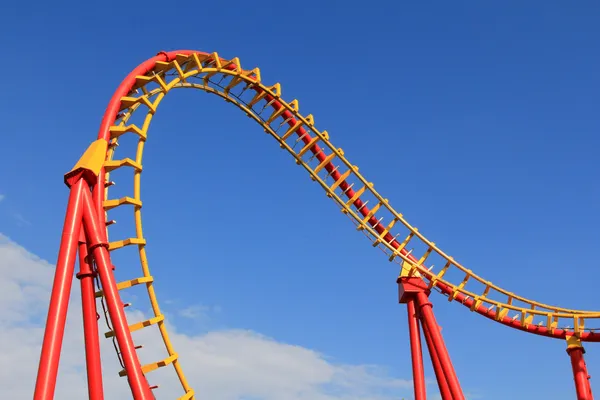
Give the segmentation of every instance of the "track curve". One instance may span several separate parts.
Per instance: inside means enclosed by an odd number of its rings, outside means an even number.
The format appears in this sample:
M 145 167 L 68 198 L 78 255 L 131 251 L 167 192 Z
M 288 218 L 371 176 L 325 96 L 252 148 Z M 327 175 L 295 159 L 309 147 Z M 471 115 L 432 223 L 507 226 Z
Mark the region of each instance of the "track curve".
M 509 327 L 552 338 L 564 338 L 568 335 L 576 335 L 583 341 L 600 341 L 600 334 L 584 326 L 586 321 L 600 319 L 600 311 L 586 311 L 563 308 L 540 303 L 512 293 L 483 279 L 450 257 L 424 236 L 390 205 L 346 158 L 342 150 L 331 145 L 328 132 L 316 130 L 312 115 L 304 116 L 300 114 L 297 99 L 288 103 L 282 99 L 280 85 L 267 86 L 262 83 L 259 69 L 244 70 L 237 58 L 226 60 L 217 55 L 188 50 L 163 52 L 139 65 L 124 80 L 113 95 L 102 120 L 98 137 L 110 142 L 106 163 L 100 174 L 98 195 L 94 199 L 98 208 L 108 211 L 116 207 L 127 205 L 133 205 L 137 236 L 111 242 L 110 251 L 131 245 L 138 245 L 143 276 L 119 284 L 120 289 L 140 284 L 146 284 L 155 317 L 134 325 L 135 329 L 154 324 L 158 325 L 169 356 L 164 362 L 143 367 L 145 372 L 173 363 L 186 395 L 180 399 L 191 399 L 194 395 L 183 374 L 169 339 L 155 294 L 146 256 L 141 216 L 142 202 L 140 192 L 143 150 L 152 118 L 164 96 L 173 88 L 195 88 L 221 97 L 236 106 L 262 126 L 265 131 L 276 139 L 282 148 L 288 151 L 295 159 L 341 208 L 341 209 L 370 240 L 387 254 L 390 261 L 399 263 L 403 275 L 420 277 L 426 281 L 431 289 L 436 289 L 453 301 L 460 303 L 477 313 Z M 119 168 L 132 168 L 134 172 L 134 192 L 132 197 L 109 199 L 109 172 Z M 119 137 L 126 134 L 138 136 L 137 153 L 131 158 L 114 159 Z M 140 108 L 146 112 L 142 126 L 127 123 Z M 460 274 L 458 284 L 444 278 L 448 271 Z M 439 262 L 443 267 L 434 270 L 433 261 Z M 261 116 L 266 109 L 271 111 L 267 117 Z M 286 127 L 285 132 L 279 133 L 281 127 Z M 107 214 L 101 217 L 107 222 Z M 481 286 L 478 291 L 472 286 Z

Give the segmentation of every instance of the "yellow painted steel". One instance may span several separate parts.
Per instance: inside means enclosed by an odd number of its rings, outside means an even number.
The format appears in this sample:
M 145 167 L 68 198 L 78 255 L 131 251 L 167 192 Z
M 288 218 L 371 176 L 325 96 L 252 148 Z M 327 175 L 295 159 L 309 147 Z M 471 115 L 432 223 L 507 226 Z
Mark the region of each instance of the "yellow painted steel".
M 145 277 L 141 277 L 121 282 L 117 284 L 117 289 L 120 290 L 128 288 L 144 283 L 153 282 L 153 277 L 151 276 L 143 276 Z M 103 296 L 103 290 L 99 290 L 95 292 L 96 297 L 100 297 Z
M 89 145 L 84 153 L 72 169 L 67 175 L 77 170 L 82 169 L 92 171 L 94 175 L 98 175 L 105 161 L 107 151 L 108 143 L 103 139 L 98 139 Z
M 450 290 L 449 301 L 456 300 L 459 294 L 474 300 L 472 312 L 481 307 L 497 310 L 496 319 L 501 320 L 511 312 L 515 313 L 513 319 L 520 318 L 520 326 L 527 326 L 539 320 L 537 324 L 553 331 L 561 324 L 574 326 L 571 330 L 575 335 L 584 330 L 584 320 L 600 318 L 600 312 L 575 310 L 543 304 L 512 293 L 478 276 L 445 253 L 422 234 L 391 206 L 358 171 L 358 167 L 350 163 L 342 150 L 330 143 L 328 132 L 316 130 L 313 115 L 304 116 L 299 113 L 299 104 L 296 99 L 289 103 L 281 99 L 281 84 L 267 86 L 261 82 L 260 69 L 243 70 L 238 59 L 226 60 L 214 53 L 209 55 L 200 54 L 178 55 L 172 62 L 158 62 L 155 68 L 144 76 L 137 76 L 134 89 L 141 89 L 141 94 L 136 97 L 133 92 L 122 98 L 121 107 L 122 114 L 110 129 L 111 141 L 106 158 L 107 177 L 114 168 L 131 167 L 134 173 L 132 197 L 104 201 L 106 211 L 127 204 L 133 205 L 136 236 L 111 242 L 109 248 L 112 252 L 128 245 L 137 245 L 144 280 L 155 317 L 149 320 L 158 326 L 168 353 L 185 393 L 180 399 L 192 399 L 196 397 L 184 376 L 179 361 L 168 336 L 154 290 L 154 283 L 149 270 L 142 225 L 141 175 L 143 150 L 152 118 L 165 95 L 173 88 L 195 88 L 221 97 L 233 104 L 263 127 L 308 173 L 341 208 L 361 231 L 394 262 L 400 264 L 401 276 L 420 276 L 426 280 L 430 288 L 446 285 Z M 113 160 L 119 138 L 126 134 L 136 135 L 138 139 L 135 157 Z M 251 100 L 245 102 L 231 92 L 241 84 L 256 93 Z M 359 198 L 370 197 L 372 208 L 365 218 L 356 204 Z M 313 165 L 304 156 L 315 151 L 317 145 L 326 160 Z M 127 123 L 138 109 L 147 112 L 141 127 Z M 272 105 L 273 110 L 269 117 L 263 118 L 255 108 L 262 101 L 266 102 L 264 109 Z M 444 278 L 450 269 L 458 270 L 463 278 L 458 284 Z M 334 169 L 342 176 L 334 182 L 327 183 L 333 173 L 327 170 L 329 162 L 340 162 Z M 400 252 L 409 246 L 423 249 L 421 254 L 413 254 L 417 262 Z M 434 256 L 441 257 L 443 268 L 426 267 L 425 262 Z M 342 198 L 349 191 L 340 189 L 343 182 L 354 185 L 358 191 L 351 197 Z M 308 144 L 292 138 L 302 126 L 307 132 Z M 211 79 L 218 76 L 230 79 L 225 87 L 219 85 Z M 368 222 L 373 217 L 377 219 L 377 226 L 385 227 L 382 235 Z M 283 134 L 278 134 L 277 122 L 283 120 L 279 126 L 289 123 Z M 484 288 L 476 292 L 468 287 L 473 281 Z M 386 233 L 400 240 L 396 242 L 386 239 Z M 144 327 L 148 320 L 132 326 Z M 104 195 L 108 199 L 109 186 Z M 169 364 L 163 362 L 155 368 Z M 295 144 L 302 145 L 297 151 Z
M 178 359 L 178 355 L 175 353 L 165 359 L 155 363 L 149 364 L 142 366 L 142 371 L 144 374 L 173 363 L 174 361 Z M 124 369 L 119 372 L 119 376 L 123 377 L 127 375 L 126 371 Z
M 581 341 L 576 335 L 567 335 L 566 338 L 567 345 L 567 349 L 583 348 Z
M 122 205 L 126 204 L 133 205 L 137 207 L 141 207 L 143 205 L 142 204 L 141 200 L 129 197 L 122 197 L 124 198 L 110 200 L 106 200 L 103 202 L 103 206 L 106 211 L 119 206 Z
M 130 331 L 133 332 L 148 326 L 156 324 L 163 321 L 165 316 L 161 315 L 156 316 L 156 317 L 130 325 L 129 328 Z M 110 331 L 106 333 L 105 334 L 105 338 L 109 338 L 114 336 L 114 331 Z

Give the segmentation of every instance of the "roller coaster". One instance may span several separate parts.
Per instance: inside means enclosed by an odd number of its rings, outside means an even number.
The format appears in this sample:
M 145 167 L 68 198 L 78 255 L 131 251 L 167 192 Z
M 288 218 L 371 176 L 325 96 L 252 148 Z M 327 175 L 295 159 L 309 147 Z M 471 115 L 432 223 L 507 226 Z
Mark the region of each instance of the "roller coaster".
M 475 313 L 503 325 L 532 334 L 565 340 L 572 367 L 577 400 L 593 399 L 582 342 L 600 342 L 600 333 L 586 327 L 587 321 L 600 319 L 600 312 L 569 309 L 541 303 L 518 295 L 489 282 L 448 255 L 427 238 L 390 204 L 345 156 L 342 149 L 334 146 L 327 131 L 317 129 L 314 116 L 301 114 L 298 100 L 284 101 L 280 83 L 269 86 L 263 83 L 259 69 L 243 69 L 238 58 L 224 59 L 215 53 L 182 50 L 160 53 L 139 65 L 125 78 L 112 97 L 102 120 L 98 135 L 64 179 L 70 191 L 49 306 L 34 394 L 34 400 L 52 400 L 54 396 L 69 299 L 78 254 L 83 318 L 89 400 L 105 399 L 101 369 L 97 303 L 101 303 L 110 331 L 104 335 L 113 340 L 122 369 L 118 374 L 127 379 L 134 400 L 154 399 L 157 386 L 149 384 L 148 378 L 155 369 L 170 366 L 174 368 L 181 386 L 180 400 L 203 398 L 189 385 L 170 338 L 157 299 L 146 253 L 146 241 L 142 227 L 141 173 L 143 153 L 151 122 L 162 100 L 174 88 L 193 88 L 218 96 L 235 106 L 255 121 L 308 172 L 310 177 L 370 241 L 373 247 L 381 249 L 389 261 L 398 265 L 399 302 L 407 305 L 415 400 L 427 399 L 421 339 L 425 339 L 441 396 L 444 400 L 465 398 L 433 312 L 430 294 L 435 291 Z M 158 328 L 168 357 L 147 365 L 141 365 L 132 336 L 133 331 Z M 136 286 L 145 287 L 154 313 L 149 319 L 129 324 L 120 291 Z M 139 254 L 141 273 L 128 280 L 116 282 L 113 259 L 122 248 L 135 248 Z M 108 217 L 112 210 L 128 206 L 133 209 L 134 235 L 109 241 L 109 228 L 115 222 Z M 128 196 L 111 199 L 109 195 L 117 169 L 133 171 L 133 192 Z M 135 141 L 134 153 L 121 155 L 118 151 L 119 141 L 129 137 Z

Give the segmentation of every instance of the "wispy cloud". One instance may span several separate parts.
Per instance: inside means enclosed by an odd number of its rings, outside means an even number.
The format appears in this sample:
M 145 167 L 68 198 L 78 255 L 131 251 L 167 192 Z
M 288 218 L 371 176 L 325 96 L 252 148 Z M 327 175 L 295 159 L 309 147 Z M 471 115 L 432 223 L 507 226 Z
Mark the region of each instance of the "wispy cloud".
M 185 318 L 194 319 L 205 319 L 210 317 L 210 314 L 219 313 L 221 309 L 219 306 L 215 306 L 211 307 L 212 306 L 198 305 L 193 305 L 180 309 L 177 313 L 178 315 Z
M 13 212 L 12 214 L 13 218 L 17 221 L 17 225 L 21 227 L 30 226 L 32 225 L 30 221 L 29 221 L 21 214 L 17 212 Z
M 4 194 L 0 194 L 0 202 L 2 202 L 6 197 Z

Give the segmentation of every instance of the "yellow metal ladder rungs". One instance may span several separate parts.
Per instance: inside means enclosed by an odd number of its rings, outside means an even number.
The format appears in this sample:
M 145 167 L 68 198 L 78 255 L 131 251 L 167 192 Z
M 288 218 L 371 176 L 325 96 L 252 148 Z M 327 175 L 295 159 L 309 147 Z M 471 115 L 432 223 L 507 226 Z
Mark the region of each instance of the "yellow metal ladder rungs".
M 133 85 L 132 89 L 137 89 L 146 85 L 151 82 L 153 81 L 152 77 L 147 76 L 143 75 L 139 75 L 135 77 L 136 81 L 137 82 Z
M 191 59 L 190 61 L 187 65 L 186 67 L 186 71 L 190 71 L 195 68 L 197 69 L 199 73 L 202 71 L 203 66 L 202 65 L 202 61 L 207 58 L 203 55 L 201 60 L 199 53 L 194 53 L 191 55 Z
M 472 271 L 469 270 L 465 277 L 458 286 L 457 288 L 460 290 L 462 290 L 468 282 L 470 279 L 472 275 L 471 276 Z M 422 264 L 421 262 L 418 263 Z
M 117 285 L 117 290 L 121 290 L 135 286 L 140 284 L 145 283 L 153 282 L 153 277 L 151 276 L 144 276 L 146 277 L 142 277 L 136 278 L 126 281 L 119 282 Z M 100 290 L 95 292 L 95 297 L 102 297 L 103 295 L 103 290 Z
M 383 242 L 385 239 L 385 237 L 393 227 L 399 220 L 395 217 L 386 228 L 379 235 L 376 240 L 373 244 L 373 247 L 377 246 L 378 244 Z M 396 253 L 392 253 L 392 255 L 389 260 L 392 260 L 396 255 Z
M 328 141 L 329 141 L 329 135 L 327 131 L 325 130 L 321 132 L 320 133 L 321 137 L 322 135 L 323 140 Z
M 341 175 L 339 179 L 329 187 L 330 191 L 333 192 L 337 189 L 338 186 L 348 178 L 352 171 L 353 170 L 349 169 L 342 175 Z
M 167 358 L 158 362 L 142 366 L 142 371 L 144 374 L 148 373 L 157 369 L 173 363 L 178 357 L 177 353 L 174 353 L 174 354 Z M 119 377 L 123 377 L 127 375 L 126 371 L 124 369 L 119 372 Z
M 411 231 L 409 234 L 399 246 L 396 250 L 399 252 L 405 248 L 408 244 L 411 239 L 415 236 L 415 232 Z
M 337 156 L 337 154 L 335 153 L 333 153 L 328 156 L 314 169 L 314 173 L 316 174 L 320 172 L 325 166 L 331 162 L 333 158 Z
M 153 71 L 157 73 L 165 71 L 171 69 L 172 65 L 173 67 L 173 62 L 157 61 L 156 60 L 155 65 Z
M 419 259 L 418 264 L 421 265 L 425 262 L 430 255 L 434 249 L 435 243 L 432 242 L 430 246 L 422 257 Z M 466 285 L 467 280 L 469 279 L 470 275 L 467 275 L 467 276 L 463 282 L 463 287 L 465 283 Z
M 117 138 L 128 132 L 136 134 L 145 140 L 147 137 L 145 132 L 135 125 L 131 124 L 126 126 L 112 126 L 109 128 L 111 136 L 111 139 Z
M 224 93 L 227 94 L 236 86 L 242 82 L 243 80 L 241 76 L 234 76 L 231 80 L 229 84 L 224 88 Z
M 288 129 L 282 137 L 281 135 L 281 140 L 284 141 L 301 127 L 303 123 L 303 122 L 299 120 L 295 122 L 295 124 Z
M 520 323 L 522 327 L 528 326 L 532 322 L 534 317 L 533 314 L 529 315 L 527 315 L 527 311 L 526 310 L 522 310 L 521 313 Z
M 188 400 L 192 398 L 195 394 L 194 390 L 190 390 L 183 396 L 178 398 L 178 400 Z
M 220 73 L 220 69 L 215 71 L 209 72 L 207 72 L 205 76 L 204 74 L 203 81 L 204 86 L 207 86 L 210 79 L 210 78 L 219 73 Z
M 261 77 L 260 70 L 259 68 L 255 68 L 252 70 L 246 71 L 244 74 L 254 81 L 256 83 L 260 83 L 261 81 Z
M 234 57 L 234 58 L 228 61 L 224 61 L 226 62 L 222 65 L 225 67 L 229 67 L 232 63 L 235 68 L 234 67 L 234 71 L 240 72 L 243 71 L 240 61 L 238 57 Z
M 178 54 L 176 54 L 176 61 L 181 65 L 183 65 L 185 62 L 190 60 L 190 57 L 192 57 L 192 55 Z
M 147 94 L 139 97 L 132 97 L 126 96 L 121 98 L 120 103 L 121 101 L 121 105 L 119 111 L 129 108 L 139 103 L 146 105 L 152 112 L 156 112 L 156 108 L 152 102 L 148 99 Z
M 362 227 L 362 224 L 366 224 L 375 214 L 383 204 L 384 203 L 380 202 L 378 204 L 374 206 L 364 218 L 361 225 Z
M 428 286 L 429 289 L 433 288 L 437 283 L 446 273 L 453 264 L 451 260 L 448 260 L 445 265 L 440 271 L 438 274 L 433 275 L 430 279 Z M 483 295 L 478 297 L 479 298 L 483 297 L 484 299 L 485 297 L 485 292 Z M 475 309 L 471 309 L 472 312 Z
M 124 198 L 117 199 L 105 200 L 103 203 L 103 207 L 105 211 L 107 211 L 122 205 L 133 205 L 136 207 L 142 207 L 142 201 L 129 197 L 122 197 Z
M 547 328 L 551 330 L 551 332 L 555 332 L 554 331 L 557 327 L 559 322 L 557 317 L 552 315 L 553 314 L 548 314 L 547 319 Z
M 266 122 L 267 125 L 269 125 L 286 111 L 288 110 L 282 105 L 278 110 L 274 110 L 273 114 L 270 116 Z
M 109 251 L 117 250 L 126 246 L 133 245 L 144 245 L 146 244 L 146 240 L 142 238 L 129 238 L 123 240 L 111 242 L 109 244 Z
M 129 158 L 117 160 L 108 160 L 104 162 L 104 167 L 106 172 L 110 172 L 116 169 L 123 167 L 131 167 L 138 171 L 142 171 L 142 165 Z
M 281 84 L 279 83 L 277 83 L 272 86 L 266 88 L 276 97 L 280 97 L 281 95 Z
M 368 187 L 372 187 L 373 185 L 373 183 L 369 182 L 368 184 L 357 191 L 355 193 L 346 203 L 346 207 L 348 207 L 351 205 L 353 205 L 356 200 L 364 193 L 367 188 Z
M 160 315 L 153 318 L 133 324 L 129 326 L 129 328 L 130 332 L 134 332 L 143 328 L 149 326 L 156 324 L 164 320 L 164 315 Z M 105 337 L 108 338 L 114 336 L 114 331 L 110 331 L 105 333 Z
M 257 93 L 253 98 L 248 104 L 248 107 L 251 108 L 257 103 L 264 98 L 267 94 L 267 92 L 263 90 L 263 91 Z
M 156 74 L 157 75 L 152 76 L 152 80 L 158 84 L 161 88 L 163 90 L 166 92 L 167 90 L 167 84 L 160 75 Z
M 214 52 L 210 54 L 205 60 L 209 60 L 207 61 L 207 65 L 213 64 L 214 62 L 215 68 L 216 68 L 220 70 L 222 67 L 221 60 L 217 52 Z
M 470 308 L 470 311 L 474 311 L 478 309 L 483 303 L 481 299 L 480 299 L 478 295 L 474 300 Z
M 172 63 L 178 74 L 181 82 L 186 82 L 186 79 L 185 74 L 181 67 L 181 66 L 177 60 L 173 60 Z
M 505 308 L 501 308 L 499 305 L 497 309 L 495 319 L 498 321 L 502 320 L 508 313 L 509 311 L 509 309 Z
M 316 136 L 310 140 L 298 153 L 298 156 L 301 157 L 310 149 L 315 145 L 318 140 L 320 140 L 320 137 Z

